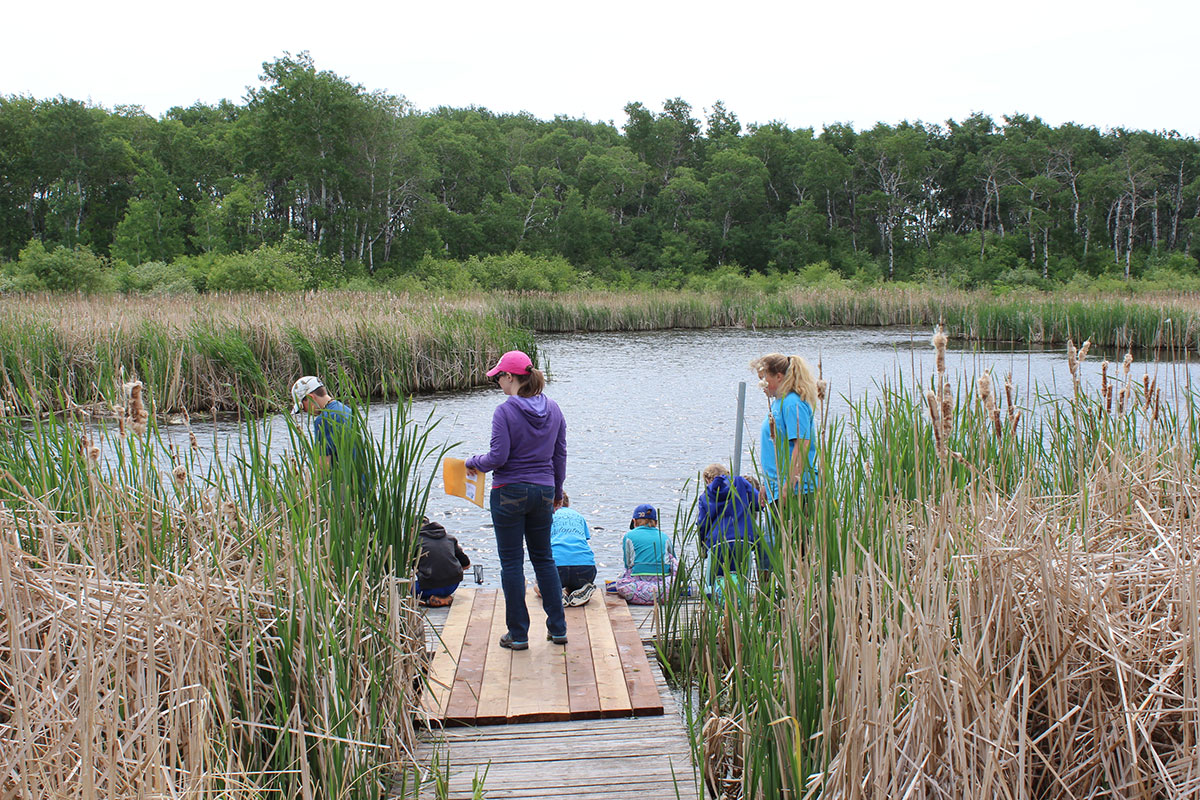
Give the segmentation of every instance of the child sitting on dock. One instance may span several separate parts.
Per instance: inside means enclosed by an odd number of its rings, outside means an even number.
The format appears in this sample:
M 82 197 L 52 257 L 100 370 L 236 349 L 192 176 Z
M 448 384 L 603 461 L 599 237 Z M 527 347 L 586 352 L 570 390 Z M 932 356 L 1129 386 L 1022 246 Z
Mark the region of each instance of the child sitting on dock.
M 711 592 L 723 576 L 748 574 L 750 557 L 759 543 L 754 519 L 759 509 L 757 488 L 744 476 L 730 477 L 728 470 L 721 464 L 712 463 L 700 473 L 705 486 L 704 494 L 699 498 L 697 512 L 697 527 L 702 553 L 706 554 L 706 574 Z M 758 552 L 759 568 L 767 569 L 766 552 Z
M 465 567 L 470 566 L 470 561 L 454 536 L 448 534 L 441 524 L 422 517 L 422 524 L 419 532 L 420 546 L 414 590 L 421 604 L 436 607 L 452 605 L 454 592 L 462 581 Z
M 558 570 L 563 591 L 564 606 L 583 606 L 590 600 L 595 590 L 596 567 L 594 554 L 589 544 L 590 530 L 584 517 L 577 511 L 571 508 L 568 494 L 564 491 L 562 495 L 562 505 L 553 515 L 551 534 L 552 555 Z
M 612 584 L 611 590 L 631 604 L 640 605 L 653 605 L 665 589 L 667 580 L 674 575 L 677 563 L 670 539 L 659 530 L 657 510 L 651 505 L 642 503 L 633 512 L 629 533 L 624 536 L 623 549 L 626 569 L 623 575 Z

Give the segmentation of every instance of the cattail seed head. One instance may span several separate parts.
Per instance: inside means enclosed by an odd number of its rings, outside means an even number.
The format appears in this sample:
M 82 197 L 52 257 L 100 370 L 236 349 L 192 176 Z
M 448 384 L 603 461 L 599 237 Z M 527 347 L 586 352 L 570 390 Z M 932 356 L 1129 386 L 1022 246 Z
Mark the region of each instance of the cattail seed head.
M 176 482 L 181 485 L 185 484 L 187 479 L 187 470 L 181 463 L 180 465 L 175 466 L 172 472 L 173 477 Z
M 1069 370 L 1072 377 L 1077 379 L 1077 371 L 1078 365 L 1077 356 L 1077 352 L 1073 342 L 1069 337 L 1067 344 L 1067 355 Z
M 1123 370 L 1126 377 L 1129 375 L 1133 361 L 1132 357 L 1131 352 L 1127 352 L 1123 360 Z
M 985 372 L 977 379 L 977 387 L 979 398 L 986 408 L 990 408 L 994 406 L 994 401 L 992 393 L 992 385 L 990 375 Z
M 948 338 L 945 333 L 943 325 L 940 322 L 932 338 L 931 342 L 936 351 L 937 359 L 937 369 L 938 373 L 943 373 L 946 371 L 945 366 L 945 355 Z
M 1080 347 L 1077 354 L 1078 362 L 1081 363 L 1086 359 L 1091 343 L 1089 338 Z
M 941 402 L 941 421 L 943 429 L 943 439 L 948 439 L 952 429 L 953 419 L 953 396 L 949 382 L 943 379 Z
M 925 394 L 931 420 L 935 425 L 935 430 L 939 428 L 940 416 L 940 405 L 936 393 L 932 390 L 927 390 Z
M 817 395 L 819 401 L 824 402 L 825 400 L 828 386 L 828 382 L 823 379 L 817 381 Z
M 1101 391 L 1102 395 L 1107 394 L 1108 390 L 1108 377 L 1109 361 L 1103 360 L 1101 367 Z
M 197 438 L 194 431 L 189 430 L 189 438 L 190 446 L 193 452 L 199 452 L 199 447 Z

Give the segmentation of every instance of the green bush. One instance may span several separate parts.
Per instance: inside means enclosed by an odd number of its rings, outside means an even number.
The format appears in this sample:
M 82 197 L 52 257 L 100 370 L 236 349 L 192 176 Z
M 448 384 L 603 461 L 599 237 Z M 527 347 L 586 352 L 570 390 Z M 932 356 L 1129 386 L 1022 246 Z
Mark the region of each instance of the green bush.
M 135 267 L 129 267 L 120 271 L 120 289 L 128 293 L 135 293 L 160 295 L 181 294 L 196 294 L 196 288 L 189 275 L 188 264 L 182 260 L 177 260 L 168 264 L 160 261 L 145 262 Z
M 476 282 L 483 288 L 518 291 L 563 291 L 575 287 L 578 275 L 575 269 L 561 256 L 542 256 L 515 252 L 507 255 L 490 255 L 480 259 L 473 257 L 467 261 L 466 267 Z
M 302 283 L 299 277 L 278 254 L 277 249 L 264 246 L 252 253 L 241 253 L 218 257 L 207 274 L 206 288 L 210 291 L 284 291 L 301 289 Z
M 88 247 L 81 245 L 71 248 L 60 246 L 47 250 L 41 241 L 34 239 L 20 252 L 18 259 L 5 267 L 6 278 L 0 282 L 0 288 L 10 291 L 59 291 L 94 293 L 116 288 L 108 260 L 94 254 Z
M 828 261 L 821 261 L 816 263 L 810 264 L 800 270 L 797 280 L 800 285 L 807 287 L 841 288 L 846 283 L 837 272 L 833 270 Z
M 1021 287 L 1043 288 L 1045 283 L 1040 274 L 1023 263 L 1004 270 L 997 275 L 994 282 L 995 288 L 1002 289 L 1007 288 L 1011 289 Z
M 239 253 L 223 256 L 216 256 L 207 272 L 205 288 L 212 291 L 283 291 L 301 289 L 311 290 L 336 287 L 345 283 L 345 274 L 342 266 L 331 259 L 321 256 L 315 244 L 290 236 L 278 244 L 261 246 L 251 253 Z

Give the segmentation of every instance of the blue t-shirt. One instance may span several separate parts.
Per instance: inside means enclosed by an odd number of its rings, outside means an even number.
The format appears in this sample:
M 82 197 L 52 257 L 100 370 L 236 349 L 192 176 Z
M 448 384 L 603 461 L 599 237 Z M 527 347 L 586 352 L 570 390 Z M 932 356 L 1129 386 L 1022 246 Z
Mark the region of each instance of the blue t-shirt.
M 580 513 L 568 507 L 563 507 L 554 512 L 551 533 L 552 558 L 557 566 L 595 566 L 594 554 L 588 543 L 590 531 L 585 519 Z
M 670 540 L 655 526 L 642 526 L 631 529 L 624 537 L 623 546 L 625 563 L 633 576 L 646 575 L 670 575 L 672 570 L 666 554 L 673 552 Z
M 350 422 L 350 411 L 348 407 L 336 400 L 331 400 L 314 419 L 312 424 L 314 440 L 322 445 L 326 455 L 332 458 L 336 456 L 336 449 L 339 436 L 344 436 L 343 427 Z
M 760 458 L 766 478 L 765 490 L 769 501 L 774 501 L 779 495 L 779 473 L 788 474 L 791 454 L 795 440 L 809 440 L 808 466 L 802 474 L 802 493 L 812 492 L 817 487 L 816 457 L 814 438 L 813 408 L 796 393 L 790 392 L 782 398 L 772 399 L 770 415 L 764 419 L 761 429 L 760 442 Z M 776 442 L 771 439 L 770 420 L 774 417 L 776 429 Z M 785 468 L 780 470 L 777 463 L 777 446 L 782 454 Z

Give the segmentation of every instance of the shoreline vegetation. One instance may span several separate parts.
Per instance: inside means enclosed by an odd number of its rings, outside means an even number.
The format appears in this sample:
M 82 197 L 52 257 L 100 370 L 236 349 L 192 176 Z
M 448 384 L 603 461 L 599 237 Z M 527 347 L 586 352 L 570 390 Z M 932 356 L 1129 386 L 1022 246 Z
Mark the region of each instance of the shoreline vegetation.
M 134 401 L 131 425 L 95 429 L 75 421 L 0 419 L 0 766 L 5 797 L 272 797 L 377 800 L 428 779 L 412 758 L 424 643 L 422 623 L 408 585 L 418 528 L 441 449 L 429 443 L 430 421 L 412 420 L 400 403 L 374 437 L 359 437 L 355 457 L 324 467 L 314 456 L 308 434 L 290 425 L 288 457 L 271 460 L 270 425 L 250 419 L 233 447 L 168 447 Z M 333 488 L 358 486 L 360 474 L 371 478 L 361 494 Z
M 1200 517 L 1200 403 L 1190 387 L 1163 385 L 1125 363 L 1109 364 L 1095 386 L 1080 381 L 1087 348 L 1067 344 L 1062 370 L 1075 386 L 1074 395 L 1057 400 L 989 375 L 946 375 L 941 340 L 938 371 L 927 387 L 890 383 L 857 402 L 850 416 L 818 425 L 821 485 L 801 510 L 794 500 L 778 513 L 769 584 L 724 583 L 722 597 L 705 601 L 697 615 L 682 614 L 684 585 L 700 580 L 700 564 L 683 562 L 673 596 L 659 608 L 659 648 L 693 703 L 690 714 L 707 786 L 715 799 L 790 797 L 1181 797 L 1194 795 L 1200 675 L 1195 658 Z M 679 510 L 676 551 L 693 554 L 695 534 L 687 509 Z
M 963 796 L 1094 797 L 1110 793 L 1170 797 L 1188 795 L 1199 723 L 1200 675 L 1193 652 L 1200 630 L 1195 588 L 1200 582 L 1200 401 L 1189 387 L 1164 385 L 1122 363 L 1110 364 L 1096 386 L 1079 380 L 1087 348 L 1068 343 L 1063 367 L 1076 392 L 1058 400 L 992 376 L 947 375 L 939 336 L 938 370 L 926 387 L 887 382 L 837 420 L 817 414 L 821 484 L 811 503 L 779 512 L 772 583 L 732 585 L 693 616 L 681 614 L 685 586 L 700 581 L 688 511 L 676 514 L 680 578 L 657 611 L 660 655 L 684 687 L 701 766 L 713 798 Z M 441 452 L 429 444 L 433 420 L 413 421 L 401 402 L 378 432 L 361 438 L 361 459 L 338 461 L 332 483 L 314 459 L 308 435 L 290 423 L 288 456 L 272 461 L 269 423 L 248 418 L 232 454 L 166 446 L 137 392 L 125 399 L 130 425 L 93 427 L 73 419 L 0 417 L 0 614 L 0 744 L 0 768 L 24 795 L 131 796 L 149 791 L 176 796 L 409 797 L 439 783 L 438 766 L 415 763 L 412 745 L 424 634 L 404 584 L 415 555 L 415 532 Z M 178 318 L 148 317 L 136 323 L 281 320 L 271 302 L 346 311 L 325 295 L 214 299 Z M 519 298 L 472 297 L 450 307 L 469 322 Z M 59 297 L 62 318 L 85 313 L 84 300 Z M 378 297 L 377 320 L 409 307 Z M 124 332 L 123 315 L 91 321 Z M 1180 314 L 1186 303 L 1164 300 L 1163 313 Z M 670 298 L 641 298 L 652 310 Z
M 898 287 L 878 288 L 812 287 L 773 292 L 637 291 L 406 293 L 328 291 L 194 296 L 186 300 L 131 296 L 37 295 L 0 297 L 0 397 L 9 413 L 28 414 L 75 410 L 102 415 L 111 412 L 122 384 L 142 381 L 154 412 L 160 415 L 234 413 L 258 415 L 282 408 L 288 387 L 299 374 L 318 374 L 336 382 L 340 393 L 372 400 L 390 400 L 416 393 L 463 390 L 481 386 L 484 372 L 502 352 L 517 348 L 535 354 L 538 333 L 621 331 L 719 327 L 784 328 L 855 326 L 931 326 L 943 322 L 950 337 L 967 342 L 1051 345 L 1088 338 L 1098 347 L 1146 349 L 1166 358 L 1200 350 L 1200 298 L 1168 292 L 1138 295 L 1011 294 Z

